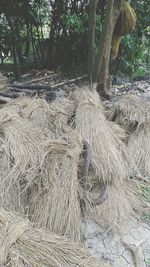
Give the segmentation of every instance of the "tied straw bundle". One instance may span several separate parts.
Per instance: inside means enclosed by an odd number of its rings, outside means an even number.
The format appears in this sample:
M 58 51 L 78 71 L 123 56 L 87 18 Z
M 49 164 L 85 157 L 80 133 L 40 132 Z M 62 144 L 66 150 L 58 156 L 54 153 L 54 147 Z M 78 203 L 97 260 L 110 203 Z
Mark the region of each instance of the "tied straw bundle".
M 39 229 L 33 228 L 31 224 L 27 221 L 14 214 L 6 212 L 5 210 L 1 209 L 0 212 L 0 266 L 19 267 L 80 267 L 107 267 L 111 266 L 102 261 L 99 261 L 95 258 L 91 256 L 87 249 L 82 246 L 81 244 L 73 242 L 63 237 L 58 236 L 52 233 L 46 232 Z

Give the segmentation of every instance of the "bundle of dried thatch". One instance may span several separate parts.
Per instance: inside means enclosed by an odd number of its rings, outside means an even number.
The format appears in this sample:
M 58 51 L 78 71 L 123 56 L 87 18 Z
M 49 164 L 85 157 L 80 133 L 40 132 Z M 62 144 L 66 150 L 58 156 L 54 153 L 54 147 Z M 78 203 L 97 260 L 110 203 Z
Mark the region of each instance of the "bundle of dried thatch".
M 40 226 L 49 228 L 55 232 L 69 237 L 74 240 L 81 240 L 80 211 L 80 206 L 78 194 L 78 188 L 79 184 L 77 175 L 79 158 L 82 148 L 82 143 L 74 133 L 74 130 L 67 125 L 70 108 L 70 104 L 68 100 L 64 100 L 61 102 L 56 101 L 49 106 L 44 100 L 38 99 L 22 98 L 11 103 L 5 106 L 0 112 L 1 120 L 0 118 L 1 140 L 4 145 L 3 152 L 2 165 L 4 161 L 6 173 L 1 174 L 1 186 L 0 190 L 1 196 L 1 205 L 23 213 L 27 213 L 30 218 Z
M 110 121 L 109 123 L 110 127 L 112 130 L 117 143 L 118 143 L 118 149 L 120 150 L 122 158 L 123 158 L 126 170 L 129 175 L 133 177 L 134 175 L 139 173 L 139 170 L 135 162 L 133 157 L 129 151 L 128 147 L 126 143 L 127 143 L 127 139 L 128 137 L 124 129 L 120 127 L 117 123 Z
M 128 177 L 128 173 L 134 165 L 132 166 L 128 152 L 126 147 L 122 140 L 125 136 L 123 130 L 115 124 L 115 125 L 106 120 L 100 100 L 96 91 L 91 91 L 86 87 L 79 91 L 77 90 L 74 95 L 76 102 L 75 128 L 82 138 L 87 141 L 91 149 L 91 159 L 88 178 L 91 182 L 87 185 L 90 190 L 84 200 L 86 204 L 84 214 L 86 218 L 95 220 L 108 229 L 114 231 L 123 228 L 123 222 L 129 223 L 133 216 L 135 215 L 134 210 L 136 205 L 136 211 L 139 207 L 139 202 L 136 193 L 136 189 L 135 187 L 129 195 Z M 106 181 L 109 182 L 107 190 L 105 190 L 104 195 L 106 199 L 104 202 L 98 202 L 98 197 L 101 196 L 100 191 L 103 190 L 101 182 L 103 181 L 107 185 Z M 95 203 L 100 203 L 102 204 L 95 208 Z M 92 206 L 94 201 L 94 207 Z
M 20 108 L 11 104 L 7 104 L 4 108 L 0 110 L 0 123 L 1 153 L 1 166 L 3 161 L 5 163 L 4 167 L 1 171 L 0 184 L 1 184 L 0 191 L 1 205 L 8 208 L 15 210 L 21 209 L 22 213 L 25 208 L 22 203 L 22 193 L 26 191 L 28 186 L 33 183 L 34 180 L 42 174 L 42 170 L 45 171 L 42 167 L 44 164 L 45 153 L 44 146 L 44 140 L 46 140 L 46 137 L 40 128 L 36 127 L 28 120 L 20 117 Z
M 147 176 L 150 177 L 150 121 L 148 121 L 146 122 L 135 130 L 131 135 L 128 141 L 128 146 L 129 152 L 131 156 L 134 160 L 138 168 L 143 176 Z
M 42 128 L 42 130 L 50 134 L 51 132 L 51 137 L 54 138 L 59 138 L 66 134 L 68 130 L 68 121 L 70 117 L 73 112 L 73 107 L 71 102 L 66 98 L 58 100 L 56 100 L 51 103 L 47 103 L 44 99 L 39 98 L 35 98 L 31 99 L 30 97 L 30 101 L 22 110 L 22 115 L 23 117 L 28 119 L 34 123 L 37 127 L 37 125 Z
M 3 210 L 0 210 L 0 265 L 6 265 L 10 267 L 19 267 L 23 266 L 30 267 L 70 267 L 75 267 L 79 266 L 84 267 L 106 267 L 110 266 L 103 261 L 99 261 L 95 258 L 90 255 L 89 253 L 81 244 L 72 242 L 65 238 L 57 236 L 57 235 L 39 230 L 40 229 L 33 229 L 29 222 L 11 213 L 11 214 Z
M 67 236 L 71 239 L 77 241 L 81 241 L 82 237 L 81 228 L 81 218 L 80 205 L 78 193 L 79 189 L 79 183 L 77 175 L 80 154 L 82 149 L 82 145 L 78 138 L 74 136 L 73 131 L 71 137 L 66 135 L 66 140 L 61 139 L 59 140 L 52 140 L 48 141 L 47 146 L 48 149 L 47 162 L 48 181 L 45 181 L 43 176 L 41 182 L 43 185 L 43 189 L 42 191 L 37 188 L 37 191 L 35 191 L 31 200 L 31 209 L 30 207 L 31 220 L 35 222 L 38 226 L 43 227 L 47 227 L 51 231 L 58 234 Z
M 50 108 L 54 113 L 52 126 L 52 130 L 57 138 L 58 138 L 61 136 L 65 136 L 70 130 L 68 123 L 70 119 L 73 115 L 75 107 L 74 106 L 73 102 L 66 98 L 62 99 L 53 101 L 50 105 Z
M 114 234 L 123 230 L 128 229 L 134 221 L 135 217 L 137 216 L 134 210 L 138 211 L 138 215 L 140 211 L 141 213 L 142 208 L 141 207 L 141 203 L 139 199 L 135 193 L 136 189 L 135 190 L 136 185 L 131 183 L 129 183 L 129 181 L 125 183 L 118 183 L 117 185 L 113 185 L 113 184 L 109 186 L 108 193 L 106 200 L 99 206 L 95 206 L 93 207 L 90 202 L 91 201 L 85 200 L 86 204 L 86 208 L 84 214 L 85 218 L 96 222 L 105 229 L 109 232 Z M 94 192 L 93 195 L 95 194 Z
M 81 135 L 82 139 L 87 141 L 91 147 L 92 155 L 91 164 L 94 169 L 97 176 L 101 180 L 105 180 L 109 179 L 117 180 L 126 177 L 126 170 L 124 165 L 124 161 L 121 156 L 121 152 L 119 148 L 120 144 L 120 139 L 119 143 L 109 123 L 105 118 L 102 105 L 100 101 L 98 93 L 94 90 L 90 91 L 88 87 L 86 87 L 81 89 L 74 92 L 74 96 L 76 100 L 77 105 L 75 119 L 75 128 L 77 133 Z
M 150 118 L 150 106 L 148 102 L 146 100 L 131 93 L 129 93 L 124 96 L 113 106 L 108 114 L 108 119 L 115 121 L 120 124 L 123 128 L 127 130 L 129 133 L 136 129 L 137 127 L 147 122 Z
M 14 101 L 0 110 L 0 156 L 1 154 L 0 165 L 4 162 L 6 171 L 2 169 L 2 174 L 0 178 L 0 201 L 2 206 L 26 214 L 37 225 L 41 227 L 46 227 L 50 230 L 58 234 L 68 236 L 71 240 L 81 241 L 82 237 L 81 224 L 81 204 L 82 202 L 82 213 L 88 218 L 92 218 L 108 228 L 114 229 L 121 226 L 123 220 L 129 222 L 129 215 L 133 214 L 135 191 L 131 192 L 129 200 L 128 197 L 128 186 L 126 186 L 126 182 L 129 170 L 129 165 L 130 159 L 123 142 L 124 136 L 123 130 L 115 124 L 106 120 L 103 112 L 103 108 L 97 93 L 85 87 L 75 92 L 71 102 L 66 99 L 48 104 L 43 99 L 33 98 L 34 99 L 27 98 Z M 89 176 L 85 184 L 80 185 L 79 177 L 84 178 L 83 171 L 86 167 L 86 161 L 81 156 L 84 144 L 88 143 L 92 153 L 90 161 Z M 92 197 L 94 198 L 96 194 L 96 190 L 101 191 L 103 182 L 109 186 L 110 194 L 108 190 L 107 201 L 98 207 L 93 207 Z M 75 115 L 74 127 L 70 128 L 67 121 L 72 117 L 74 111 Z M 84 206 L 81 198 L 85 199 Z M 118 196 L 113 201 L 114 195 Z M 113 224 L 111 219 L 114 218 Z

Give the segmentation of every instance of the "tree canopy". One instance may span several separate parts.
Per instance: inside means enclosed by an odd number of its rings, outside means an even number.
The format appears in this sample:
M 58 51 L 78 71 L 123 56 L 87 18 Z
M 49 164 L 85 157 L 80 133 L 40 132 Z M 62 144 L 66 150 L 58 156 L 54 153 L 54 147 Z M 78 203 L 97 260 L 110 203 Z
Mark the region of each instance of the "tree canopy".
M 89 48 L 89 36 L 90 4 L 95 2 L 93 0 L 89 1 L 85 0 L 72 0 L 68 1 L 56 0 L 29 0 L 25 1 L 21 0 L 0 0 L 0 56 L 1 62 L 0 66 L 3 71 L 12 70 L 16 78 L 19 78 L 20 74 L 27 69 L 32 68 L 37 68 L 58 69 L 80 73 L 85 73 L 87 69 Z M 137 16 L 137 23 L 134 31 L 128 34 L 123 37 L 120 46 L 118 56 L 109 66 L 113 65 L 111 73 L 131 77 L 148 74 L 149 72 L 150 33 L 149 16 L 149 0 L 139 1 L 132 0 L 131 4 L 134 8 Z M 105 20 L 106 6 L 108 1 L 97 0 L 95 3 L 95 37 L 94 48 L 96 52 L 101 47 L 103 40 L 101 36 Z M 113 2 L 118 4 L 117 0 Z

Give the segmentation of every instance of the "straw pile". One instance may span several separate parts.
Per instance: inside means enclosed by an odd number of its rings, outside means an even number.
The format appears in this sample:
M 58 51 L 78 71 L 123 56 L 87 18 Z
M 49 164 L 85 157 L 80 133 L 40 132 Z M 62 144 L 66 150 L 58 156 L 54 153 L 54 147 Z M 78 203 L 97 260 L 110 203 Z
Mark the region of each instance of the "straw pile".
M 1 202 L 5 207 L 5 201 L 12 195 L 12 201 L 8 202 L 8 207 L 12 202 L 14 207 L 20 205 L 17 202 L 15 206 L 16 198 L 20 197 L 20 191 L 24 189 L 27 185 L 32 183 L 39 175 L 39 170 L 44 162 L 43 156 L 41 152 L 43 149 L 43 141 L 45 138 L 44 134 L 41 129 L 35 127 L 27 120 L 20 117 L 13 105 L 12 108 L 9 105 L 0 110 L 0 128 L 1 140 L 2 144 L 1 149 L 2 158 L 5 159 L 5 168 L 7 171 L 2 174 L 0 178 L 1 180 L 1 188 L 0 186 L 1 194 Z M 18 191 L 18 196 L 19 197 L 15 196 L 15 191 Z M 4 197 L 5 193 L 8 195 Z M 13 190 L 15 186 L 16 190 Z
M 75 267 L 79 266 L 84 267 L 110 267 L 103 261 L 99 261 L 92 257 L 89 253 L 81 244 L 72 242 L 67 239 L 63 237 L 56 236 L 55 234 L 42 231 L 38 229 L 33 229 L 29 222 L 13 214 L 11 214 L 3 210 L 0 210 L 0 265 L 6 265 L 10 267 L 22 266 L 33 267 L 38 267 L 39 265 L 42 267 Z
M 128 93 L 124 96 L 113 106 L 108 114 L 108 119 L 114 121 L 122 126 L 127 132 L 128 133 L 132 133 L 136 128 L 144 123 L 150 119 L 150 106 L 148 102 L 142 98 L 135 95 L 131 93 Z
M 118 143 L 117 137 L 114 134 L 114 132 L 110 126 L 109 122 L 105 119 L 103 108 L 99 98 L 98 94 L 95 90 L 91 91 L 86 87 L 81 90 L 77 89 L 74 94 L 77 104 L 75 119 L 76 132 L 81 135 L 82 139 L 87 141 L 90 146 L 92 151 L 92 155 L 91 164 L 94 169 L 96 174 L 99 179 L 104 181 L 108 179 L 114 182 L 118 180 L 122 180 L 127 175 L 125 166 L 124 165 L 124 161 L 121 156 L 121 152 L 119 148 L 120 146 L 120 139 Z
M 150 107 L 149 102 L 142 98 L 132 94 L 128 93 L 125 97 L 124 95 L 121 100 L 116 103 L 109 113 L 108 118 L 115 121 L 125 128 L 128 138 L 126 138 L 127 147 L 129 152 L 130 156 L 135 163 L 137 167 L 138 171 L 140 171 L 143 176 L 150 176 L 149 156 L 150 152 L 150 146 L 149 142 L 150 136 Z
M 112 126 L 110 122 L 106 120 L 100 100 L 96 91 L 91 91 L 86 87 L 81 90 L 76 90 L 74 97 L 76 101 L 76 105 L 75 126 L 76 132 L 80 134 L 83 140 L 86 140 L 90 146 L 92 155 L 90 164 L 89 175 L 90 184 L 87 186 L 91 191 L 86 195 L 84 200 L 86 204 L 86 207 L 84 211 L 84 216 L 88 219 L 96 221 L 106 229 L 114 232 L 124 227 L 124 223 L 127 225 L 134 215 L 134 209 L 139 209 L 140 203 L 136 194 L 136 187 L 131 190 L 128 178 L 128 172 L 130 168 L 131 161 L 124 143 L 121 141 L 125 136 L 123 131 L 117 126 Z M 102 185 L 103 181 L 105 186 L 108 182 L 108 191 L 105 197 L 107 199 L 97 207 L 93 206 L 93 199 L 98 199 L 100 190 L 103 190 Z M 91 187 L 91 178 L 93 180 L 93 184 Z
M 43 130 L 47 129 L 53 133 L 53 138 L 58 138 L 64 134 L 62 133 L 64 133 L 68 123 L 69 115 L 71 112 L 71 108 L 69 100 L 65 99 L 60 100 L 56 100 L 50 104 L 49 104 L 43 99 L 37 98 L 33 98 L 30 102 L 28 106 L 23 110 L 23 117 L 27 118 L 32 121 L 35 125 L 39 125 Z
M 81 222 L 83 218 L 94 220 L 106 228 L 114 232 L 121 229 L 123 223 L 128 223 L 135 214 L 133 210 L 138 210 L 139 206 L 139 202 L 136 193 L 136 188 L 131 186 L 128 178 L 130 171 L 134 168 L 125 144 L 126 136 L 124 132 L 116 123 L 108 121 L 105 117 L 103 108 L 98 95 L 94 89 L 91 91 L 86 87 L 74 92 L 70 99 L 57 100 L 49 104 L 44 99 L 34 98 L 22 98 L 15 100 L 8 104 L 0 110 L 0 166 L 5 165 L 1 168 L 0 185 L 0 203 L 1 207 L 24 214 L 38 227 L 44 228 L 57 234 L 66 236 L 74 241 L 83 241 L 83 236 Z M 86 155 L 85 143 L 89 146 L 91 153 L 88 163 Z
M 6 208 L 25 214 L 37 225 L 42 227 L 46 227 L 57 234 L 66 235 L 73 240 L 82 241 L 81 226 L 80 203 L 78 194 L 79 188 L 79 183 L 77 174 L 79 159 L 83 146 L 82 142 L 74 132 L 67 124 L 70 110 L 70 104 L 68 100 L 63 100 L 62 102 L 56 101 L 49 106 L 43 99 L 33 98 L 22 98 L 13 101 L 0 111 L 1 119 L 0 123 L 1 129 L 1 140 L 4 144 L 2 162 L 5 162 L 4 172 L 1 176 L 1 205 Z
M 79 183 L 77 174 L 78 170 L 79 159 L 82 147 L 80 142 L 75 136 L 70 137 L 66 135 L 66 140 L 47 141 L 47 146 L 49 151 L 47 155 L 47 163 L 48 181 L 46 181 L 42 178 L 41 183 L 45 184 L 45 191 L 43 187 L 43 192 L 37 190 L 33 196 L 31 200 L 31 208 L 30 212 L 32 221 L 36 222 L 36 226 L 37 225 L 41 227 L 46 227 L 50 230 L 58 234 L 64 235 L 75 241 L 82 241 L 81 224 L 81 215 L 79 198 L 78 194 L 79 188 Z
M 125 229 L 129 229 L 131 225 L 134 221 L 133 220 L 137 215 L 135 214 L 134 209 L 137 211 L 141 212 L 142 208 L 140 207 L 141 203 L 135 193 L 135 188 L 133 188 L 137 185 L 131 183 L 127 182 L 123 184 L 113 185 L 109 185 L 109 188 L 107 197 L 105 201 L 99 206 L 97 206 L 93 207 L 90 202 L 91 201 L 86 201 L 86 210 L 84 214 L 85 218 L 88 220 L 94 221 L 104 228 L 108 233 L 115 234 L 118 232 L 124 231 Z
M 150 161 L 149 163 L 150 157 L 150 121 L 146 121 L 144 125 L 142 125 L 136 130 L 132 133 L 128 142 L 128 147 L 130 155 L 131 155 L 135 162 L 142 175 L 150 178 Z

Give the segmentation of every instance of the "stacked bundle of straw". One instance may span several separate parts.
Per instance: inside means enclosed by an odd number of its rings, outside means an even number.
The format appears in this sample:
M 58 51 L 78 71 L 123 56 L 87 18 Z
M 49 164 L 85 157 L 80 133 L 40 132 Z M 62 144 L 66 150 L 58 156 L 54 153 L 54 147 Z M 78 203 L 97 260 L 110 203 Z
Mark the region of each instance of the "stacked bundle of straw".
M 93 189 L 91 189 L 91 193 L 95 199 L 97 188 L 101 188 L 101 182 L 109 182 L 108 194 L 105 201 L 99 207 L 93 207 L 91 200 L 89 197 L 85 199 L 86 205 L 86 209 L 84 215 L 87 218 L 96 221 L 109 230 L 117 231 L 126 225 L 134 215 L 134 209 L 139 209 L 139 202 L 136 195 L 136 189 L 132 190 L 129 189 L 130 187 L 128 179 L 128 174 L 130 162 L 130 157 L 122 140 L 125 136 L 124 131 L 117 126 L 112 125 L 109 121 L 107 121 L 104 115 L 103 108 L 96 90 L 91 91 L 86 87 L 79 90 L 77 89 L 74 93 L 74 97 L 76 102 L 75 128 L 77 133 L 81 135 L 82 139 L 87 141 L 90 146 L 92 155 L 91 160 L 91 168 L 88 175 L 93 177 Z M 97 180 L 95 185 L 95 176 Z
M 44 162 L 44 149 L 44 145 L 43 143 L 46 138 L 40 128 L 34 127 L 32 123 L 26 119 L 20 117 L 16 108 L 11 105 L 0 110 L 0 120 L 1 146 L 1 151 L 2 159 L 5 160 L 5 169 L 0 178 L 1 188 L 0 186 L 1 205 L 8 208 L 13 208 L 13 210 L 20 208 L 22 211 L 27 207 L 22 207 L 21 192 L 25 192 L 25 189 L 40 175 L 40 171 Z
M 81 221 L 82 217 L 96 221 L 106 228 L 115 231 L 123 227 L 125 223 L 129 222 L 134 214 L 133 209 L 137 210 L 139 203 L 136 196 L 136 191 L 130 184 L 128 177 L 129 170 L 132 166 L 129 154 L 124 143 L 126 136 L 123 130 L 113 122 L 108 121 L 105 117 L 103 108 L 98 95 L 95 90 L 91 90 L 87 87 L 75 91 L 70 100 L 65 99 L 48 104 L 45 100 L 37 98 L 23 98 L 13 101 L 0 110 L 0 164 L 5 163 L 5 168 L 1 169 L 0 205 L 5 208 L 25 214 L 37 227 L 46 228 L 56 234 L 64 235 L 75 241 L 82 241 L 82 236 Z M 91 151 L 90 165 L 87 183 L 84 187 L 79 178 L 83 179 L 83 170 L 86 166 L 83 163 L 84 154 L 82 153 L 85 142 L 89 144 Z M 103 182 L 107 187 L 108 191 L 106 196 L 106 200 L 98 207 L 93 206 L 93 199 L 96 199 L 102 189 Z
M 1 206 L 12 209 L 28 215 L 31 220 L 35 222 L 38 226 L 45 227 L 55 232 L 69 237 L 74 240 L 81 241 L 81 226 L 80 205 L 78 193 L 79 188 L 79 184 L 77 175 L 79 158 L 82 150 L 82 143 L 72 129 L 67 125 L 70 111 L 70 102 L 66 99 L 61 102 L 56 101 L 52 104 L 48 105 L 45 100 L 39 99 L 22 98 L 11 102 L 3 108 L 0 113 L 1 117 L 0 123 L 1 129 L 1 141 L 4 146 L 2 152 L 2 165 L 5 161 L 5 168 L 1 177 Z
M 38 229 L 33 229 L 31 224 L 27 221 L 13 214 L 11 214 L 1 209 L 0 212 L 0 266 L 6 265 L 10 267 L 19 267 L 23 266 L 30 267 L 75 267 L 79 266 L 84 267 L 110 267 L 103 261 L 99 261 L 95 258 L 90 255 L 89 253 L 81 244 L 72 242 L 65 238 L 57 236 L 54 234 L 42 231 Z
M 45 184 L 46 191 L 39 195 L 39 191 L 35 192 L 31 201 L 31 210 L 30 212 L 32 221 L 36 222 L 37 225 L 41 227 L 46 227 L 50 230 L 58 234 L 64 235 L 75 241 L 81 241 L 82 237 L 81 228 L 81 218 L 80 205 L 78 193 L 79 189 L 79 183 L 77 175 L 80 154 L 82 148 L 81 143 L 76 136 L 70 138 L 70 137 L 66 135 L 66 141 L 62 139 L 58 140 L 51 140 L 47 142 L 48 153 L 47 158 L 48 163 L 47 165 L 47 169 L 49 180 L 45 182 L 43 177 L 41 183 Z
M 136 128 L 144 123 L 150 119 L 150 106 L 148 102 L 144 99 L 136 95 L 131 93 L 128 93 L 124 96 L 113 106 L 108 114 L 108 119 L 115 121 L 119 124 L 129 133 L 133 132 Z
M 49 104 L 43 99 L 37 98 L 32 98 L 34 99 L 30 99 L 30 101 L 27 106 L 23 108 L 22 113 L 23 117 L 28 119 L 33 122 L 36 126 L 38 126 L 49 135 L 50 134 L 53 139 L 62 137 L 63 136 L 67 133 L 68 129 L 68 122 L 69 118 L 73 112 L 73 107 L 71 102 L 66 98 L 60 100 L 56 100 Z
M 132 133 L 129 139 L 128 143 L 128 147 L 130 155 L 131 155 L 135 162 L 138 168 L 142 175 L 150 178 L 150 156 L 149 158 L 150 152 L 150 121 L 147 121 Z
M 109 119 L 114 120 L 125 128 L 128 136 L 127 145 L 128 151 L 130 155 L 130 158 L 132 158 L 136 165 L 138 170 L 142 173 L 142 175 L 150 177 L 149 157 L 150 151 L 150 141 L 149 143 L 150 135 L 150 107 L 149 102 L 142 98 L 132 94 L 128 93 L 125 97 L 124 95 L 121 100 L 117 103 L 115 105 L 111 110 L 108 117 Z
M 106 120 L 101 102 L 100 101 L 98 93 L 95 90 L 91 91 L 86 87 L 81 90 L 77 90 L 73 93 L 76 100 L 77 105 L 75 119 L 76 132 L 81 135 L 82 139 L 87 141 L 91 147 L 92 153 L 91 165 L 92 165 L 99 180 L 113 180 L 114 183 L 119 180 L 122 180 L 127 175 L 125 166 L 124 161 L 121 156 L 121 152 L 119 148 L 120 146 L 120 139 L 118 143 L 117 137 L 114 137 L 114 132 L 110 126 L 110 123 Z

